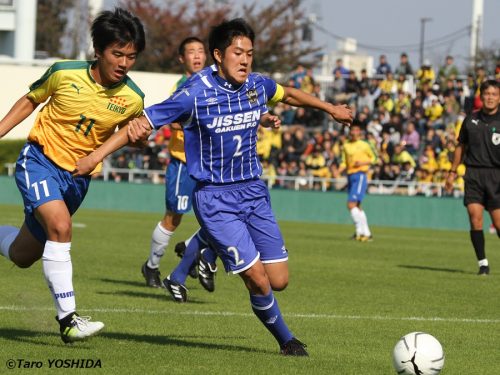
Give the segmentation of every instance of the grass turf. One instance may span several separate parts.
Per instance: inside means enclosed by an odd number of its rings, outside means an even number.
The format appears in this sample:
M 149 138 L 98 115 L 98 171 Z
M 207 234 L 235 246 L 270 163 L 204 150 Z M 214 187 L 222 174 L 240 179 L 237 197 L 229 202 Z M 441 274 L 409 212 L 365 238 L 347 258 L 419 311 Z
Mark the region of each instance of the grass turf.
M 392 365 L 392 350 L 400 336 L 413 331 L 425 331 L 437 337 L 444 347 L 446 358 L 442 374 L 494 374 L 499 370 L 500 320 L 500 257 L 497 237 L 486 234 L 487 253 L 493 270 L 489 277 L 478 277 L 476 263 L 467 232 L 385 228 L 373 228 L 375 242 L 361 243 L 349 240 L 353 226 L 283 222 L 281 226 L 289 251 L 290 283 L 286 291 L 276 294 L 288 325 L 297 337 L 308 345 L 310 358 L 284 358 L 278 354 L 278 346 L 250 310 L 248 295 L 238 276 L 225 276 L 220 261 L 215 293 L 206 293 L 195 279 L 187 279 L 189 303 L 175 304 L 164 291 L 145 287 L 140 268 L 148 255 L 150 235 L 159 218 L 157 214 L 150 214 L 81 210 L 74 217 L 72 256 L 78 311 L 106 324 L 103 333 L 85 342 L 65 346 L 60 339 L 51 298 L 46 286 L 39 261 L 29 269 L 17 269 L 4 259 L 0 259 L 0 373 L 5 372 L 8 360 L 13 359 L 17 368 L 42 362 L 36 373 L 53 373 L 48 360 L 93 360 L 79 363 L 100 363 L 100 372 L 108 374 L 192 374 L 202 372 L 210 374 L 395 374 Z M 197 228 L 194 216 L 185 216 L 162 261 L 161 268 L 165 277 L 178 261 L 172 250 L 175 243 L 186 238 Z M 0 205 L 1 224 L 21 225 L 22 209 L 18 206 Z M 71 373 L 88 373 L 88 369 L 73 369 Z M 65 362 L 52 362 L 64 366 Z

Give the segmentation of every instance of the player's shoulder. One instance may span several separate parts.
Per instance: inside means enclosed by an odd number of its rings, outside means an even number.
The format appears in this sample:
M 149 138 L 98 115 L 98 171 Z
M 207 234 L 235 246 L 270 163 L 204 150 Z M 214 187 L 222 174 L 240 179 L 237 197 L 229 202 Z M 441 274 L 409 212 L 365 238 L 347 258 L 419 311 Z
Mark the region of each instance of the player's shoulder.
M 134 93 L 142 99 L 144 99 L 145 95 L 136 83 L 127 75 L 126 75 L 122 83 Z
M 41 78 L 36 81 L 30 86 L 30 90 L 34 90 L 43 84 L 48 80 L 53 78 L 57 76 L 58 79 L 68 76 L 73 76 L 79 72 L 86 72 L 90 67 L 92 63 L 91 61 L 81 60 L 60 60 L 53 63 L 47 70 Z
M 248 77 L 248 81 L 250 82 L 261 83 L 272 81 L 275 82 L 270 77 L 262 73 L 256 72 L 251 72 Z

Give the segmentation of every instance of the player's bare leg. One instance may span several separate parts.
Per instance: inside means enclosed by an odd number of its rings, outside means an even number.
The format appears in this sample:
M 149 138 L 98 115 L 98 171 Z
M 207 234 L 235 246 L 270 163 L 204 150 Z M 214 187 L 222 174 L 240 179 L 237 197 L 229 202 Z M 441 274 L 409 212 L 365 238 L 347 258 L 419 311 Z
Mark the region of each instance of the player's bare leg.
M 288 283 L 289 273 L 288 267 L 288 263 L 286 260 L 285 262 L 271 263 L 265 263 L 264 265 L 265 271 L 269 280 L 271 287 L 273 291 L 282 291 L 287 287 Z
M 43 253 L 44 245 L 35 238 L 24 223 L 20 229 L 19 233 L 10 246 L 10 258 L 14 264 L 21 268 L 27 268 L 41 258 Z

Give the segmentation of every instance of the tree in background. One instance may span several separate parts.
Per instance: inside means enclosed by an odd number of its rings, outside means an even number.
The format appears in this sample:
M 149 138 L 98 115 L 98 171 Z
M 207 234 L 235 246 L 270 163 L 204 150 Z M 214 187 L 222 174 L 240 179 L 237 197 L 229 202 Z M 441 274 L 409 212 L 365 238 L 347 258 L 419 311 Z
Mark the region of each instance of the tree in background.
M 320 50 L 319 48 L 305 47 L 301 40 L 304 22 L 304 13 L 300 6 L 300 0 L 278 0 L 265 7 L 259 6 L 257 0 L 247 5 L 238 7 L 228 2 L 213 2 L 198 0 L 189 3 L 171 0 L 160 2 L 153 0 L 122 0 L 122 6 L 128 9 L 139 17 L 145 25 L 147 41 L 146 51 L 137 62 L 135 68 L 139 70 L 167 72 L 181 72 L 181 67 L 177 60 L 177 48 L 179 44 L 185 37 L 194 35 L 206 41 L 211 28 L 223 20 L 238 17 L 243 17 L 253 27 L 257 34 L 255 43 L 254 70 L 270 73 L 291 71 L 299 62 L 313 64 L 312 55 Z
M 48 56 L 62 56 L 61 46 L 62 44 L 62 39 L 65 34 L 66 27 L 68 23 L 68 10 L 72 9 L 75 5 L 75 0 L 38 0 L 37 5 L 37 16 L 35 48 L 38 51 L 42 51 Z

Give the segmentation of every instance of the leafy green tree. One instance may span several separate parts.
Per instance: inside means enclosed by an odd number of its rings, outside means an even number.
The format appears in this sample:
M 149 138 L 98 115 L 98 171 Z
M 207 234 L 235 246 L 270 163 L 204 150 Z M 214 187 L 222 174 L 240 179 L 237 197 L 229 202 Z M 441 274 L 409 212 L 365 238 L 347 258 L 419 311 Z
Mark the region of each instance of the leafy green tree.
M 65 33 L 66 27 L 68 23 L 68 10 L 75 6 L 75 0 L 38 0 L 37 5 L 37 16 L 35 48 L 38 51 L 42 51 L 46 52 L 48 56 L 61 56 L 61 41 Z

